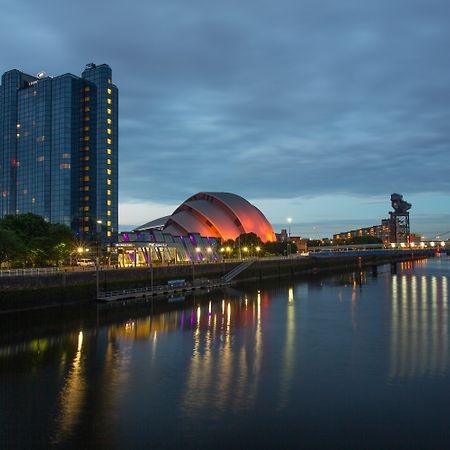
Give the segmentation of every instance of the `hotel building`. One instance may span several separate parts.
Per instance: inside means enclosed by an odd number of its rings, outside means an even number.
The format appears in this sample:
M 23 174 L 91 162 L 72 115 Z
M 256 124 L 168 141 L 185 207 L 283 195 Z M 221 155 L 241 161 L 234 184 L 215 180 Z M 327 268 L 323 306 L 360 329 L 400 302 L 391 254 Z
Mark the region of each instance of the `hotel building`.
M 112 70 L 107 64 L 97 65 L 91 63 L 87 65 L 80 77 L 70 74 L 51 77 L 44 73 L 32 76 L 15 69 L 2 74 L 0 90 L 0 217 L 10 214 L 32 213 L 40 215 L 50 222 L 64 224 L 72 228 L 77 237 L 90 240 L 101 238 L 104 243 L 116 241 L 118 228 L 118 89 L 112 82 Z

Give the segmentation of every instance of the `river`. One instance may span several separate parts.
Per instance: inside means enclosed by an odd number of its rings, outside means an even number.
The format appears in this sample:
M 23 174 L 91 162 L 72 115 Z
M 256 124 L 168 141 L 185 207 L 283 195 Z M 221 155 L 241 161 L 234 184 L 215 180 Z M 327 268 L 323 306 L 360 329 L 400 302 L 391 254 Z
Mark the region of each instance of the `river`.
M 226 290 L 187 298 L 163 308 L 148 304 L 113 312 L 102 307 L 68 320 L 64 316 L 41 314 L 28 318 L 21 333 L 3 331 L 0 346 L 0 448 L 211 449 L 312 449 L 449 448 L 450 387 L 449 364 L 449 298 L 450 257 L 443 257 L 382 267 L 375 271 L 300 279 L 285 279 L 238 285 Z

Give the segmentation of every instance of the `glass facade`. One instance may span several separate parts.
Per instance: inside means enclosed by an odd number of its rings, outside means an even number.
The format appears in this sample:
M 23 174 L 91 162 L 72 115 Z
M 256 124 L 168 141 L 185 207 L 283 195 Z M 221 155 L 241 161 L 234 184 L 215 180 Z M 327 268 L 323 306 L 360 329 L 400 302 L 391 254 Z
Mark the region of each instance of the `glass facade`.
M 93 240 L 101 239 L 104 243 L 116 241 L 118 226 L 118 89 L 112 82 L 111 68 L 107 65 L 88 64 L 81 77 L 67 74 L 52 78 L 41 73 L 37 78 L 15 70 L 4 73 L 0 90 L 0 218 L 7 214 L 31 212 L 42 216 L 51 223 L 62 223 L 71 227 L 78 237 Z

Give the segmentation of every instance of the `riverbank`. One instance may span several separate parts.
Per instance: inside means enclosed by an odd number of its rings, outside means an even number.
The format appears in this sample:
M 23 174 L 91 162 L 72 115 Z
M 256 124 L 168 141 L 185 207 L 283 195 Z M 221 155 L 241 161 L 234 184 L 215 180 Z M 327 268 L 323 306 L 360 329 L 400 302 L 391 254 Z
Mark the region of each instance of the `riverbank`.
M 79 304 L 89 304 L 96 300 L 96 271 L 71 271 L 37 276 L 15 276 L 0 278 L 0 312 L 13 312 Z M 335 271 L 350 270 L 360 267 L 377 266 L 383 264 L 432 257 L 433 253 L 429 251 L 407 252 L 363 252 L 349 256 L 342 254 L 330 256 L 315 256 L 295 258 L 259 258 L 247 269 L 238 276 L 235 281 L 249 281 Z M 163 284 L 172 279 L 184 279 L 189 282 L 220 278 L 238 266 L 240 262 L 224 262 L 209 264 L 194 264 L 163 266 L 148 268 L 106 269 L 99 270 L 99 286 L 101 291 L 147 287 L 151 285 Z

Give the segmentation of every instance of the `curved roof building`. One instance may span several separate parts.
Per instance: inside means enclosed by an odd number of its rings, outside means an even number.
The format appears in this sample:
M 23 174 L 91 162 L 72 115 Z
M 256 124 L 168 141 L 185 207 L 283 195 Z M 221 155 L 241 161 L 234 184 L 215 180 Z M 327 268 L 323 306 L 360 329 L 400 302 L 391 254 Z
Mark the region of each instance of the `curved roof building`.
M 172 215 L 165 218 L 164 232 L 176 235 L 185 235 L 191 233 L 198 233 L 203 236 L 216 237 L 224 240 L 237 238 L 240 234 L 253 232 L 264 242 L 275 241 L 275 235 L 271 225 L 260 210 L 243 198 L 235 194 L 220 192 L 200 192 L 190 197 L 177 208 Z M 154 221 L 140 227 L 135 231 L 142 231 L 158 221 Z

